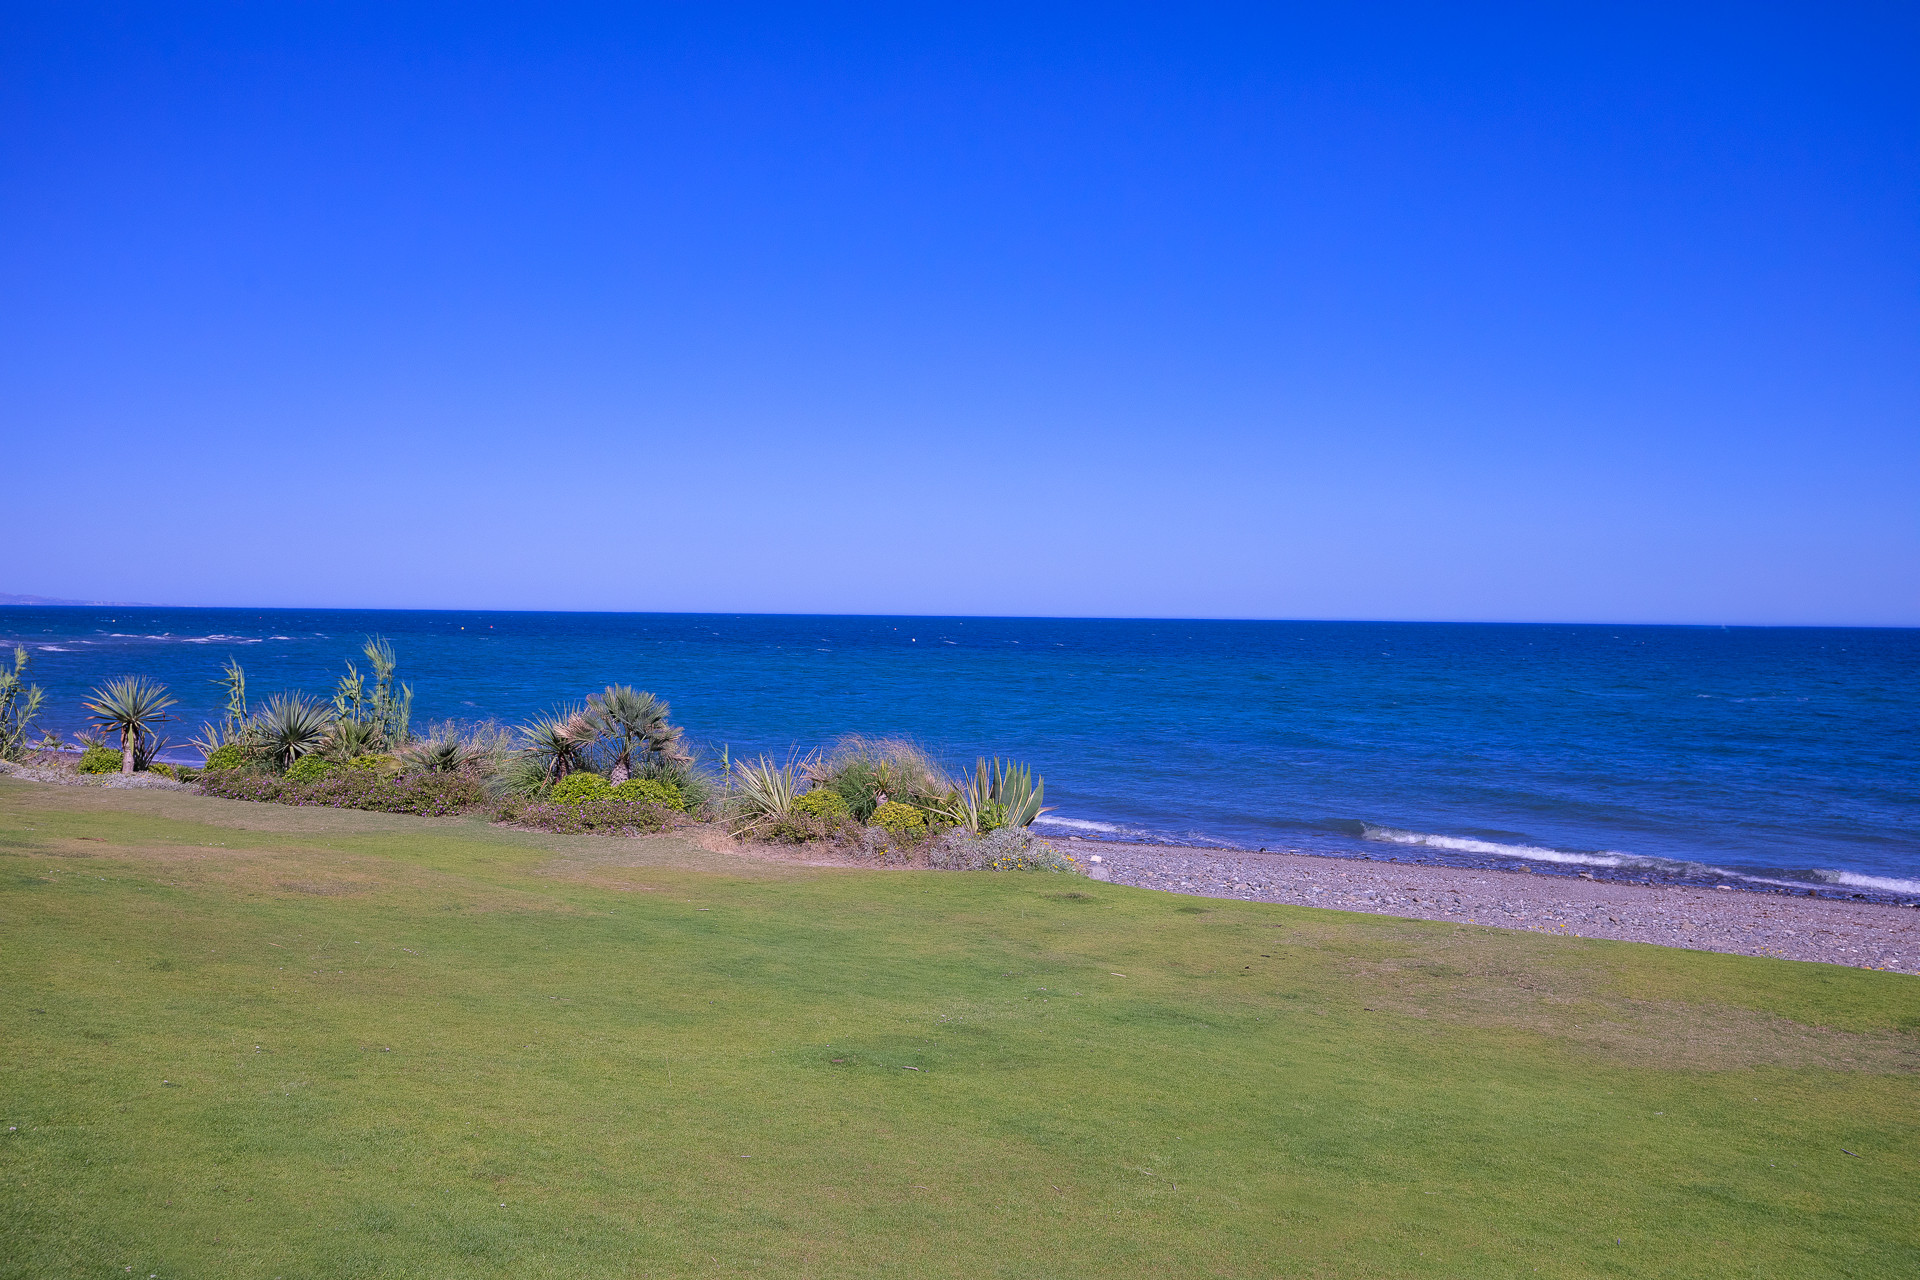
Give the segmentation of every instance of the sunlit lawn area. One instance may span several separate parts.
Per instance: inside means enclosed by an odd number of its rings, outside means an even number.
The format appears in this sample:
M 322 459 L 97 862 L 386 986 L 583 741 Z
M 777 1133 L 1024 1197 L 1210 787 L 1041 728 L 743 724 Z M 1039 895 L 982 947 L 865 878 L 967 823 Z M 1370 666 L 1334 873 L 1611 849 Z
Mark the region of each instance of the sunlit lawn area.
M 23 1277 L 619 1276 L 747 1273 L 772 1276 L 1920 1276 L 1920 981 L 1890 974 L 1283 907 L 1186 899 L 1055 875 L 817 870 L 725 858 L 677 838 L 628 841 L 515 833 L 482 824 L 0 781 L 0 1276 Z

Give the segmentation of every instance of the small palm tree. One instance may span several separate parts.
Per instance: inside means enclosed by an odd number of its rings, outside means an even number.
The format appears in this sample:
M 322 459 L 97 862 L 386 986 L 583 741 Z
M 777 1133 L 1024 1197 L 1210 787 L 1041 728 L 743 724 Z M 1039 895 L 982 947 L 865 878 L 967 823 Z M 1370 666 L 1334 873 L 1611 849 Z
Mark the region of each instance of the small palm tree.
M 636 690 L 629 686 L 615 685 L 589 700 L 588 710 L 601 734 L 610 739 L 614 757 L 607 775 L 614 786 L 629 779 L 636 766 L 650 759 L 665 762 L 684 762 L 689 758 L 680 746 L 681 730 L 668 723 L 669 704 L 649 692 Z
M 146 737 L 160 723 L 170 719 L 163 711 L 177 701 L 166 695 L 166 687 L 144 677 L 125 677 L 91 691 L 93 696 L 83 703 L 94 723 L 104 732 L 120 734 L 123 774 L 133 774 Z
M 300 757 L 318 749 L 323 745 L 333 724 L 332 708 L 327 704 L 296 694 L 275 694 L 250 723 L 250 735 L 283 771 Z
M 587 752 L 600 734 L 594 718 L 583 708 L 575 705 L 541 716 L 521 728 L 525 757 L 538 762 L 544 779 L 549 783 L 557 781 L 570 773 L 587 767 Z

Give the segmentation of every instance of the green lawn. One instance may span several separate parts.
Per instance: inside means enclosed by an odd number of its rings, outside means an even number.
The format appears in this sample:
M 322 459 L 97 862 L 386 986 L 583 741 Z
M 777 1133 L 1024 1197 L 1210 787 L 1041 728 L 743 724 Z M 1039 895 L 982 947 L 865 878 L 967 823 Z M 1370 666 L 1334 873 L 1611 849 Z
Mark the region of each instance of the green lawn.
M 812 870 L 726 860 L 683 841 L 542 837 L 482 825 L 0 781 L 0 1277 L 640 1276 L 1452 1276 L 1920 1276 L 1920 982 L 1908 976 L 1285 907 L 1187 899 L 1058 876 Z

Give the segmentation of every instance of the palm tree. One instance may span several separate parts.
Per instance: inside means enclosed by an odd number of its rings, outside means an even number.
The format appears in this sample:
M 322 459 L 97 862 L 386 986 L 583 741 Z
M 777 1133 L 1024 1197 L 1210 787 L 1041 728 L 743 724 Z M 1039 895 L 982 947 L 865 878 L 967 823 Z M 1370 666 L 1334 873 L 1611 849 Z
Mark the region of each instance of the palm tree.
M 273 695 L 265 708 L 254 716 L 250 724 L 251 735 L 283 771 L 298 758 L 321 748 L 333 724 L 332 708 L 326 704 L 295 693 Z
M 589 712 L 601 734 L 612 740 L 615 753 L 609 772 L 609 780 L 616 785 L 629 779 L 636 765 L 651 758 L 666 762 L 683 761 L 688 758 L 679 745 L 682 730 L 667 723 L 669 705 L 649 692 L 636 690 L 629 686 L 615 685 L 589 700 Z
M 542 774 L 547 782 L 554 782 L 577 770 L 587 767 L 586 753 L 600 733 L 594 718 L 583 708 L 573 705 L 539 717 L 521 728 L 526 756 L 539 762 Z
M 93 697 L 83 704 L 102 731 L 120 734 L 122 755 L 121 774 L 133 774 L 144 738 L 158 724 L 170 718 L 164 714 L 164 709 L 177 701 L 165 695 L 167 687 L 143 677 L 125 677 L 108 683 L 105 688 L 92 690 Z

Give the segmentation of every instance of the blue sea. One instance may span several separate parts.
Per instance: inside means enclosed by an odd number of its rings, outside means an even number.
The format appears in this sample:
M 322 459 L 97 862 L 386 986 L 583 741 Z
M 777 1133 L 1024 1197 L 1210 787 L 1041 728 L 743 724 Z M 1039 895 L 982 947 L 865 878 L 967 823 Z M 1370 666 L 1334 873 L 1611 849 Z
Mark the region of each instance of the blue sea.
M 416 722 L 494 717 L 511 722 L 619 681 L 661 694 L 708 758 L 803 751 L 849 733 L 912 736 L 954 767 L 991 754 L 1028 761 L 1045 777 L 1049 831 L 1064 835 L 1697 882 L 1920 902 L 1920 630 L 894 617 L 0 607 L 0 638 L 29 648 L 34 677 L 51 695 L 47 725 L 65 734 L 83 727 L 82 695 L 105 678 L 137 672 L 165 681 L 180 700 L 177 742 L 217 711 L 221 663 L 240 660 L 255 701 L 284 688 L 325 695 L 369 633 L 391 638 L 416 696 Z

